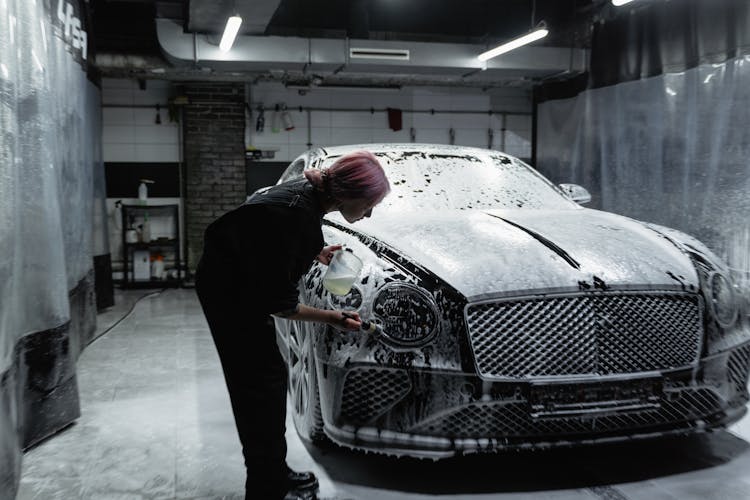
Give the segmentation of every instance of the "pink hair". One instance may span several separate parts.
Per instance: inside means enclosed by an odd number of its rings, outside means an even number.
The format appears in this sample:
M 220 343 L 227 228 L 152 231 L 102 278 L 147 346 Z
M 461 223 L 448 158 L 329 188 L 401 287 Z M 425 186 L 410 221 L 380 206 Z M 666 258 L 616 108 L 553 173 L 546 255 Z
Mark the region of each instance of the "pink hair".
M 390 186 L 384 171 L 377 158 L 371 153 L 367 151 L 357 151 L 338 158 L 320 177 L 322 182 L 322 189 L 331 197 L 338 200 L 364 199 L 372 203 L 377 202 L 390 192 Z M 314 175 L 309 170 L 305 176 L 316 184 Z

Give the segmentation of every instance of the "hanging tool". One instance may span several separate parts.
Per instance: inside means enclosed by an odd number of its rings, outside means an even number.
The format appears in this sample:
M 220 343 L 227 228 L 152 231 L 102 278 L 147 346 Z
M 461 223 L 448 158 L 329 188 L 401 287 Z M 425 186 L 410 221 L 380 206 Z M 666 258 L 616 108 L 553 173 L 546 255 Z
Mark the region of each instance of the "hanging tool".
M 292 131 L 295 127 L 290 114 L 287 109 L 286 103 L 281 103 L 281 116 L 284 128 L 287 131 Z
M 274 108 L 272 115 L 271 126 L 271 131 L 274 133 L 278 133 L 280 130 L 279 124 L 280 118 L 280 104 L 277 103 Z
M 257 106 L 258 116 L 256 122 L 256 132 L 263 132 L 265 123 L 264 108 L 262 104 Z

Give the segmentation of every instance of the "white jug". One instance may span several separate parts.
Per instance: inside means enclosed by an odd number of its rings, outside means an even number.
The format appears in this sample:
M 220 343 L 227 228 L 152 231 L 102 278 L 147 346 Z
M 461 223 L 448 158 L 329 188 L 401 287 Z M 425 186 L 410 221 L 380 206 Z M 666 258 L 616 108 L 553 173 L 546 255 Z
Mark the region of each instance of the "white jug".
M 341 250 L 336 251 L 328 266 L 328 269 L 323 279 L 323 285 L 329 292 L 335 295 L 345 295 L 349 293 L 353 284 L 357 279 L 364 263 L 355 255 L 351 249 L 347 248 Z

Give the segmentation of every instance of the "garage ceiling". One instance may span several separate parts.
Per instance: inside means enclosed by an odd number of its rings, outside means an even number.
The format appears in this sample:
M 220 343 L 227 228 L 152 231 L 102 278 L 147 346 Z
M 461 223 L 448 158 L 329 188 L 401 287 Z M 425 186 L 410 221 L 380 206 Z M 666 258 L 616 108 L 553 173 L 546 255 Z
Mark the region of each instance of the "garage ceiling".
M 184 0 L 91 0 L 98 65 L 105 76 L 164 78 L 177 80 L 200 79 L 239 80 L 276 80 L 295 85 L 453 85 L 482 87 L 529 86 L 542 80 L 571 78 L 584 71 L 591 23 L 607 0 Z M 472 55 L 526 32 L 543 20 L 550 30 L 550 36 L 513 54 L 491 60 L 484 72 Z M 352 64 L 347 52 L 353 45 L 410 50 L 413 59 L 406 63 Z M 242 29 L 230 56 L 226 57 L 215 50 L 227 17 L 235 12 L 243 18 Z

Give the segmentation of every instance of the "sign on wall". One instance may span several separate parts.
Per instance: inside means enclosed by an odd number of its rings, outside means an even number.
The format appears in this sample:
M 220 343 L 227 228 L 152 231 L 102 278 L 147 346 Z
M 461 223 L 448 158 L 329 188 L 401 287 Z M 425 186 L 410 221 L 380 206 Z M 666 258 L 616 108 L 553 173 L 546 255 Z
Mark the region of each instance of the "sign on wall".
M 72 55 L 76 62 L 85 68 L 87 64 L 88 52 L 88 33 L 86 27 L 86 11 L 81 6 L 79 0 L 44 0 L 44 9 L 48 21 L 52 27 L 53 34 L 65 42 L 67 51 Z M 45 27 L 40 25 L 40 28 L 44 34 Z

